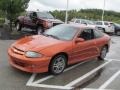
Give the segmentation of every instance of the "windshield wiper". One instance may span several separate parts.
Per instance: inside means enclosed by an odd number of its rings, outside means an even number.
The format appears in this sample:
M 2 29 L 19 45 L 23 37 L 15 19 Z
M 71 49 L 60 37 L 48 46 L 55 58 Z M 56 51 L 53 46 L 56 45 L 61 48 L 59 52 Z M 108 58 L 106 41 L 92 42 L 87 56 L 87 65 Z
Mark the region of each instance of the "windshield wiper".
M 56 36 L 52 35 L 47 35 L 56 39 L 60 39 Z
M 61 39 L 56 36 L 47 34 L 43 34 L 44 36 L 49 37 L 49 36 L 56 39 Z
M 41 33 L 40 32 L 41 35 L 48 36 L 47 34 Z

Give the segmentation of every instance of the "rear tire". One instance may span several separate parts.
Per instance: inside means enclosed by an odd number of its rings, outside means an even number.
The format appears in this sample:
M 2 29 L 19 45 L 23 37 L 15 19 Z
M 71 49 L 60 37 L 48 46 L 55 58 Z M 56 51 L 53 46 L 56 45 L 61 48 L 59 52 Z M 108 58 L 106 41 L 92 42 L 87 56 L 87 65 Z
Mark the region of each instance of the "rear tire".
M 38 35 L 44 32 L 43 28 L 42 27 L 38 27 L 36 30 L 36 34 L 38 34 Z
M 105 45 L 101 50 L 100 55 L 101 56 L 98 56 L 99 61 L 100 60 L 104 60 L 106 56 L 108 49 Z
M 49 68 L 50 73 L 54 75 L 58 75 L 62 73 L 66 67 L 67 59 L 65 56 L 66 55 L 58 55 L 56 56 L 52 59 L 50 63 Z
M 120 36 L 120 31 L 116 31 L 116 35 L 119 36 Z
M 22 26 L 18 21 L 16 24 L 16 29 L 17 31 L 21 31 L 22 30 Z
M 102 32 L 105 33 L 105 29 L 103 27 Z

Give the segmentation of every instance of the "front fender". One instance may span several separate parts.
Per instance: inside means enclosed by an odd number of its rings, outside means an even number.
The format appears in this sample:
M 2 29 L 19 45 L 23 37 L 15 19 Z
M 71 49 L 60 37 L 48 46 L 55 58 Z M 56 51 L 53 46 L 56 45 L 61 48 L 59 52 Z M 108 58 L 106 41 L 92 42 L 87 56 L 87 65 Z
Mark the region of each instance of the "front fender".
M 53 56 L 61 52 L 63 52 L 69 55 L 71 52 L 72 54 L 72 43 L 67 43 L 69 44 L 63 44 L 57 45 L 50 47 L 47 48 L 40 51 L 40 53 L 41 53 L 46 56 L 50 56 L 48 57 Z

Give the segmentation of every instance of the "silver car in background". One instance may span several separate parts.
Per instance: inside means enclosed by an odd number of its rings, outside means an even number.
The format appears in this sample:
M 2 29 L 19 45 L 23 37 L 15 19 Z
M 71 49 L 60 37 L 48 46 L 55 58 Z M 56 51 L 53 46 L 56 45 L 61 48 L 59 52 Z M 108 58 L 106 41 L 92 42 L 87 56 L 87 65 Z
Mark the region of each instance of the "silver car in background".
M 69 24 L 79 24 L 90 25 L 94 25 L 94 23 L 92 21 L 84 19 L 79 19 L 76 18 L 72 19 L 70 22 L 69 20 Z
M 112 22 L 104 21 L 96 21 L 96 23 L 95 23 L 97 28 L 99 29 L 97 30 L 100 30 L 106 33 L 114 33 L 115 32 L 115 28 Z

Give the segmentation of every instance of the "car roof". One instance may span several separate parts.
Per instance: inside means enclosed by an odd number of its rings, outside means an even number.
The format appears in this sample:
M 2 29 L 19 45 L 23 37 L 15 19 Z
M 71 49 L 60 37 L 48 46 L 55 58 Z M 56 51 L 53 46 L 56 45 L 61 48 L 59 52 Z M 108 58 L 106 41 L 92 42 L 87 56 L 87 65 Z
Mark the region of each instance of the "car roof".
M 110 23 L 114 23 L 110 21 L 95 21 L 98 22 L 103 22 Z
M 86 25 L 74 24 L 61 24 L 63 25 L 70 26 L 80 29 L 95 29 L 95 25 Z

